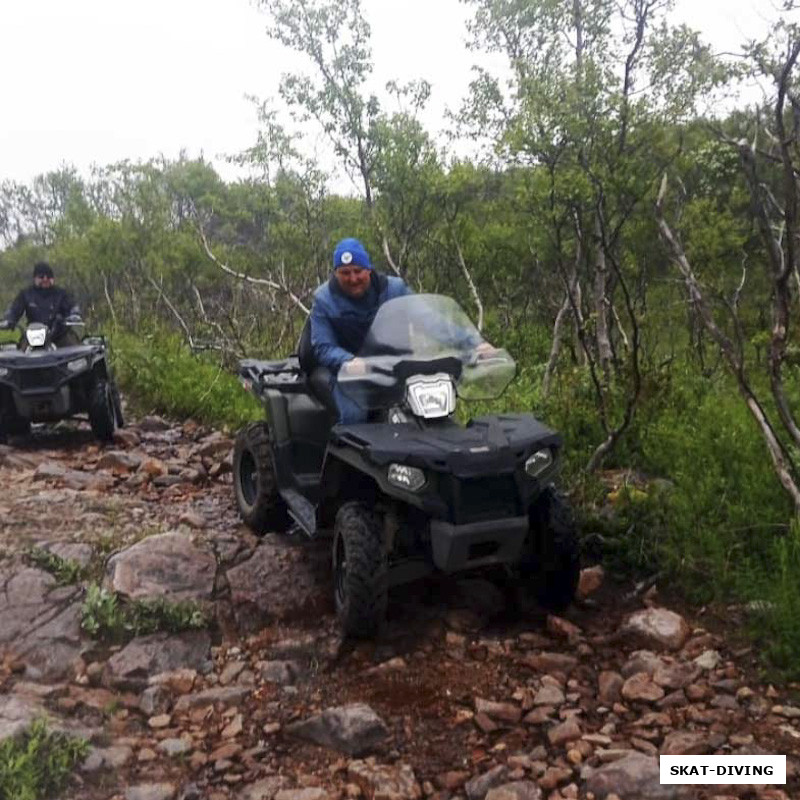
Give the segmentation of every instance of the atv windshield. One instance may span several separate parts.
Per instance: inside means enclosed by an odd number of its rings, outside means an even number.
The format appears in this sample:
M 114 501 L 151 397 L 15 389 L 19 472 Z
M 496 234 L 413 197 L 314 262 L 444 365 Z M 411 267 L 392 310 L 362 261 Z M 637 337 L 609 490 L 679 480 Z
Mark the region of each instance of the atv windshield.
M 452 298 L 440 295 L 417 294 L 400 297 L 387 302 L 379 308 L 357 358 L 361 363 L 353 370 L 347 362 L 339 372 L 338 383 L 342 390 L 364 409 L 386 408 L 401 403 L 405 397 L 407 380 L 415 376 L 448 376 L 453 382 L 458 396 L 467 400 L 493 399 L 499 397 L 515 375 L 516 364 L 506 350 L 494 348 L 487 343 L 462 309 Z

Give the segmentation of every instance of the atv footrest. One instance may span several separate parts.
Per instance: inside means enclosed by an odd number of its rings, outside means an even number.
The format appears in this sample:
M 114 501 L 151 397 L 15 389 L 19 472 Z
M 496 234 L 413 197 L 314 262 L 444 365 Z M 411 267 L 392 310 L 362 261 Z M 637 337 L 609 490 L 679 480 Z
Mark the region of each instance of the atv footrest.
M 430 529 L 433 560 L 437 568 L 448 573 L 470 568 L 502 564 L 513 564 L 518 563 L 524 540 L 528 532 L 529 522 L 527 515 L 481 522 L 457 525 L 438 520 L 431 520 Z

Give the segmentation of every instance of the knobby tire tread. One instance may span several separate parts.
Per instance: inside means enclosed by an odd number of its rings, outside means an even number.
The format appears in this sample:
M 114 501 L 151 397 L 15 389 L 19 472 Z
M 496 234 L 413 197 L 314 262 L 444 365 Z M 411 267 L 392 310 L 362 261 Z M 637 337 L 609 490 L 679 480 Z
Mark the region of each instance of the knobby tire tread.
M 345 632 L 352 637 L 364 638 L 376 635 L 385 619 L 388 602 L 387 577 L 388 566 L 383 544 L 380 518 L 368 505 L 357 501 L 351 501 L 342 506 L 336 517 L 335 542 L 340 535 L 344 540 L 347 557 L 347 601 L 343 607 L 336 606 Z
M 237 438 L 236 448 L 239 453 L 244 449 L 249 449 L 253 456 L 258 474 L 259 488 L 258 495 L 249 512 L 245 511 L 240 507 L 240 512 L 246 524 L 258 533 L 281 532 L 288 527 L 290 520 L 283 501 L 278 494 L 273 462 L 271 440 L 268 427 L 265 422 L 253 422 L 243 429 Z M 236 457 L 234 466 L 237 471 L 235 480 L 239 481 L 240 460 Z

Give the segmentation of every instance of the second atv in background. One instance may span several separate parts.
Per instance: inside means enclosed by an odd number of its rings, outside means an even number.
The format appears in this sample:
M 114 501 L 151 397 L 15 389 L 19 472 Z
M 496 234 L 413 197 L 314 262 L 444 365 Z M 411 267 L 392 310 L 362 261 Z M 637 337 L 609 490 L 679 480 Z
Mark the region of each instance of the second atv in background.
M 115 429 L 124 425 L 119 393 L 108 365 L 106 340 L 101 336 L 85 337 L 77 344 L 57 348 L 53 340 L 62 335 L 65 329 L 80 329 L 84 323 L 78 318 L 62 319 L 58 316 L 49 324 L 31 323 L 25 329 L 19 342 L 8 341 L 0 346 L 0 442 L 6 441 L 8 437 L 28 435 L 32 423 L 54 422 L 86 413 L 94 435 L 101 441 L 111 441 Z

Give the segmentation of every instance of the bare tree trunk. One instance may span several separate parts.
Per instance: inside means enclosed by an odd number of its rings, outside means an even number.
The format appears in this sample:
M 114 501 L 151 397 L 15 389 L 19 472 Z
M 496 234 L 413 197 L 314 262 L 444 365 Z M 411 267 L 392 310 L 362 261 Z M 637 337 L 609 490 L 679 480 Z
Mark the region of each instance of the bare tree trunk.
M 790 276 L 796 265 L 795 251 L 792 241 L 796 235 L 796 220 L 786 228 L 786 255 L 773 234 L 768 213 L 765 206 L 757 173 L 754 153 L 748 144 L 743 143 L 739 150 L 762 239 L 767 249 L 772 270 L 772 333 L 769 351 L 769 372 L 772 391 L 782 424 L 796 445 L 800 445 L 800 429 L 789 406 L 782 381 L 782 368 L 788 342 L 790 313 Z M 793 173 L 791 179 L 794 185 Z
M 599 211 L 595 216 L 595 243 L 596 249 L 593 294 L 594 308 L 596 320 L 596 331 L 595 335 L 597 348 L 598 362 L 606 384 L 610 383 L 610 369 L 613 359 L 613 355 L 610 341 L 606 295 L 607 288 L 608 272 Z
M 104 293 L 112 318 L 114 330 L 118 329 L 118 322 L 115 310 L 110 296 L 108 284 L 108 279 L 105 271 L 102 272 L 104 291 Z
M 569 293 L 565 291 L 565 296 L 561 306 L 556 316 L 553 331 L 551 349 L 542 384 L 542 394 L 544 398 L 549 395 L 551 379 L 555 369 L 561 349 L 562 327 L 564 318 L 570 307 Z
M 555 320 L 551 349 L 543 381 L 542 390 L 544 398 L 548 396 L 553 373 L 554 373 L 560 352 L 562 341 L 562 327 L 565 314 L 573 308 L 573 319 L 575 327 L 582 326 L 582 320 L 580 316 L 581 299 L 580 292 L 580 285 L 578 279 L 578 267 L 580 263 L 582 250 L 579 236 L 576 241 L 576 252 L 574 266 L 565 286 L 565 295 L 564 300 Z M 583 356 L 583 350 L 579 347 L 577 352 Z
M 781 484 L 793 502 L 796 514 L 800 514 L 800 490 L 790 461 L 763 407 L 748 382 L 742 356 L 737 350 L 732 340 L 719 328 L 706 304 L 696 277 L 682 247 L 673 234 L 663 215 L 663 200 L 666 193 L 667 179 L 664 175 L 656 204 L 656 216 L 660 233 L 684 279 L 693 305 L 705 328 L 719 346 L 731 373 L 735 377 L 739 391 L 762 433 L 775 472 Z
M 382 231 L 382 245 L 383 251 L 389 265 L 394 273 L 401 278 L 405 278 L 404 272 L 395 263 L 391 255 L 388 240 L 385 234 Z
M 454 233 L 453 239 L 456 249 L 461 270 L 467 283 L 476 306 L 478 314 L 477 321 L 477 327 L 479 331 L 482 331 L 484 320 L 484 309 L 483 304 L 475 283 L 467 266 L 460 245 Z

